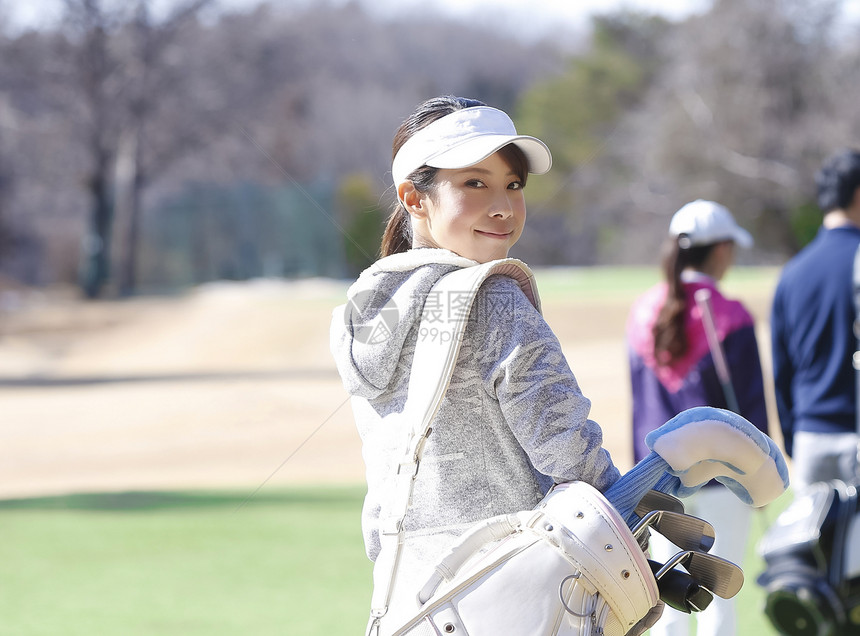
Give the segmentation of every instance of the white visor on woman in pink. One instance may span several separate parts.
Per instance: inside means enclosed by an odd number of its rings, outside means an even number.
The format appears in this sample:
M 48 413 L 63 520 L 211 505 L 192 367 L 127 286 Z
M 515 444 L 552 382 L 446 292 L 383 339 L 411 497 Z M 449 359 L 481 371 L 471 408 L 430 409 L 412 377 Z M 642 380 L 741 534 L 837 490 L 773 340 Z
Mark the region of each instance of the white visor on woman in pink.
M 479 106 L 456 111 L 433 122 L 417 132 L 402 146 L 395 156 L 392 167 L 392 175 L 395 187 L 404 182 L 413 171 L 425 165 L 445 169 L 459 169 L 479 163 L 507 144 L 513 143 L 522 150 L 527 160 L 530 174 L 543 174 L 548 172 L 552 164 L 551 154 L 546 144 L 534 137 L 518 134 L 512 121 L 506 113 L 491 107 Z

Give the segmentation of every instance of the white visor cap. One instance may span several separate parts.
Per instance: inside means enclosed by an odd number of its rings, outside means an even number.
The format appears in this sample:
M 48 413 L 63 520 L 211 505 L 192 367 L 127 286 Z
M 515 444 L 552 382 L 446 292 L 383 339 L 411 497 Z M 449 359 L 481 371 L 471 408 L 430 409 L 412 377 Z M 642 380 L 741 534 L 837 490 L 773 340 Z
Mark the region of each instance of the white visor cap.
M 748 248 L 752 246 L 754 242 L 751 234 L 737 224 L 731 213 L 726 207 L 712 201 L 698 199 L 685 205 L 675 213 L 670 223 L 669 234 L 674 237 L 685 235 L 689 238 L 691 246 L 707 245 L 727 240 L 731 240 L 741 247 Z
M 535 174 L 543 174 L 549 171 L 552 164 L 551 154 L 547 146 L 537 138 L 518 134 L 510 117 L 502 111 L 491 107 L 479 106 L 456 111 L 433 122 L 415 133 L 398 151 L 392 164 L 392 176 L 395 187 L 406 181 L 409 174 L 424 165 L 445 169 L 459 169 L 479 163 L 507 144 L 513 143 L 523 151 L 528 163 L 528 172 Z

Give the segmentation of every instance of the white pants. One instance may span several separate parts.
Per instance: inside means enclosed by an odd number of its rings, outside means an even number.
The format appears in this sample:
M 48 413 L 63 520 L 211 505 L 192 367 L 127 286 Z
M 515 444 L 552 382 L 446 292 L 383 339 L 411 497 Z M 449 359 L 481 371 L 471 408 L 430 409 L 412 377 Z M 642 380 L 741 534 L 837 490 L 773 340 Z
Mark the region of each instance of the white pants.
M 713 525 L 715 532 L 715 543 L 710 552 L 742 567 L 745 552 L 752 510 L 725 487 L 721 485 L 704 487 L 683 501 L 686 513 L 705 519 Z M 735 599 L 725 599 L 716 596 L 704 612 L 694 612 L 697 636 L 735 636 L 737 629 Z M 687 636 L 690 632 L 690 615 L 667 606 L 660 620 L 650 629 L 651 636 Z M 651 532 L 651 558 L 662 563 L 681 550 L 656 532 Z
M 856 478 L 858 445 L 858 435 L 854 433 L 818 433 L 799 431 L 794 435 L 792 470 L 792 485 L 796 493 L 815 482 L 836 479 L 851 481 Z

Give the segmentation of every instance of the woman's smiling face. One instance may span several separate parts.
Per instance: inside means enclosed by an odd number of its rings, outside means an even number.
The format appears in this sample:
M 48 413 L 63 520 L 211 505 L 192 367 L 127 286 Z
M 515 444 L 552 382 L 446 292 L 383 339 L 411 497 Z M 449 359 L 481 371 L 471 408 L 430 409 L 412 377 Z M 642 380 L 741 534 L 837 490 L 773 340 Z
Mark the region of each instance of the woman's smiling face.
M 522 180 L 497 151 L 479 164 L 460 169 L 438 169 L 432 192 L 421 195 L 420 212 L 413 212 L 414 247 L 441 247 L 481 263 L 507 257 L 509 250 L 521 236 L 524 227 L 526 212 Z

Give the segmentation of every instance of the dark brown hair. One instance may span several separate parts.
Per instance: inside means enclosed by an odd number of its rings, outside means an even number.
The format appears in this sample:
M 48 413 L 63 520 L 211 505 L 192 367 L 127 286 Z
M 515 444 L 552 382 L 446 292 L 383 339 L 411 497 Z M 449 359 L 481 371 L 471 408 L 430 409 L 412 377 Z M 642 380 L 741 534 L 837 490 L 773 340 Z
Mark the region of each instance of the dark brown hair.
M 860 151 L 849 149 L 845 149 L 827 158 L 824 162 L 816 175 L 817 201 L 820 208 L 824 214 L 837 209 L 847 210 L 852 204 L 856 192 L 860 186 Z
M 684 269 L 688 267 L 700 269 L 711 253 L 717 243 L 705 245 L 682 247 L 690 241 L 684 234 L 677 237 L 672 237 L 664 244 L 662 263 L 664 277 L 668 285 L 666 299 L 653 328 L 654 352 L 658 365 L 667 365 L 686 354 L 689 345 L 687 337 L 685 321 L 686 317 L 687 299 L 681 276 Z
M 417 132 L 433 122 L 458 110 L 487 105 L 477 100 L 447 95 L 429 99 L 421 104 L 416 109 L 400 126 L 394 136 L 392 152 L 392 161 L 402 146 Z M 412 242 L 412 230 L 409 214 L 398 198 L 395 191 L 395 200 L 382 239 L 380 254 L 383 257 L 410 250 Z M 499 150 L 501 157 L 511 168 L 525 185 L 528 173 L 528 162 L 522 151 L 516 146 L 510 144 Z M 424 165 L 407 175 L 419 193 L 432 193 L 438 169 Z

